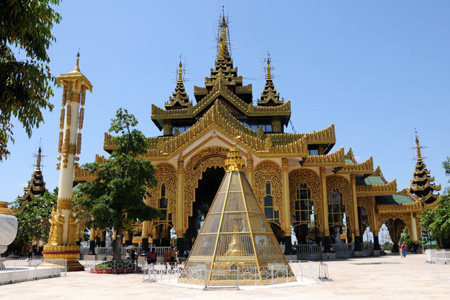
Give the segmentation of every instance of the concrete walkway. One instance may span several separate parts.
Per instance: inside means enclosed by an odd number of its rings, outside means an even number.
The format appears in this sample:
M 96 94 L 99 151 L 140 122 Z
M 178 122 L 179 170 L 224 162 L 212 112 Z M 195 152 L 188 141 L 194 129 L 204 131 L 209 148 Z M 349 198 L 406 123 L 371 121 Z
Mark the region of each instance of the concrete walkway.
M 220 300 L 219 296 L 228 299 L 347 299 L 448 299 L 450 291 L 450 265 L 438 264 L 429 264 L 425 262 L 425 255 L 415 254 L 410 254 L 405 258 L 395 255 L 379 257 L 354 259 L 328 262 L 331 280 L 327 282 L 320 282 L 301 286 L 260 288 L 241 290 L 207 290 L 184 288 L 144 282 L 142 274 L 114 275 L 102 275 L 85 272 L 67 273 L 66 277 L 62 277 L 0 286 L 0 299 L 44 299 L 109 299 L 211 299 Z

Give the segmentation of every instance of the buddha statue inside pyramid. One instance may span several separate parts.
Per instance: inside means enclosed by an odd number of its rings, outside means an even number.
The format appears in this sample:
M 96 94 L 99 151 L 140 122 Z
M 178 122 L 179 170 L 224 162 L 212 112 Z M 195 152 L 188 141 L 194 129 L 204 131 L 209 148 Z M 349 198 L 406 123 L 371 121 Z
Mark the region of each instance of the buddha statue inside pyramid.
M 243 171 L 244 163 L 240 152 L 236 145 L 231 148 L 226 161 L 227 171 L 206 217 L 203 225 L 187 260 L 182 274 L 179 279 L 180 283 L 205 284 L 205 275 L 209 285 L 233 285 L 235 281 L 239 279 L 239 285 L 269 284 L 292 281 L 296 280 L 270 226 L 267 221 L 263 212 Z

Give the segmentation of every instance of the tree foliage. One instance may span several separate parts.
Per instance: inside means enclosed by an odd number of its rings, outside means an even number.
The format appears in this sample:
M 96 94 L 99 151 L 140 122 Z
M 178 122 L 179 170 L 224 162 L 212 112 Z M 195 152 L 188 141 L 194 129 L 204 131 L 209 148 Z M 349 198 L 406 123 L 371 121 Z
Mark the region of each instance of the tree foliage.
M 15 215 L 18 220 L 18 231 L 16 239 L 20 239 L 26 244 L 31 243 L 33 239 L 45 241 L 47 242 L 50 228 L 50 223 L 52 208 L 56 205 L 57 201 L 58 190 L 56 187 L 51 195 L 48 191 L 41 197 L 37 197 L 32 201 L 20 207 L 18 201 L 14 202 L 13 206 L 20 208 Z
M 420 216 L 421 225 L 426 229 L 430 231 L 433 236 L 439 239 L 446 239 L 450 238 L 450 190 L 448 187 L 442 195 L 437 205 L 433 208 L 429 208 L 425 209 L 421 217 Z M 447 160 L 443 162 L 443 166 L 447 175 L 450 175 L 450 158 L 448 156 Z
M 53 96 L 52 85 L 57 84 L 57 80 L 50 72 L 48 64 L 50 60 L 47 51 L 55 39 L 51 32 L 53 25 L 60 23 L 61 17 L 51 6 L 58 5 L 61 0 L 45 0 L 41 1 L 27 0 L 1 0 L 0 5 L 0 110 L 0 161 L 6 158 L 9 153 L 6 144 L 10 141 L 14 142 L 13 135 L 13 125 L 10 118 L 14 116 L 21 124 L 30 138 L 32 129 L 44 121 L 41 109 L 48 109 L 52 110 L 53 106 L 48 100 Z M 24 52 L 25 58 L 21 60 L 19 56 Z
M 440 239 L 444 239 L 450 237 L 450 198 L 449 191 L 448 188 L 441 197 L 437 206 L 433 208 L 427 208 L 423 213 L 420 219 L 422 226 L 431 232 L 433 236 Z
M 109 131 L 120 135 L 112 139 L 117 148 L 111 154 L 106 163 L 89 163 L 82 166 L 87 170 L 96 173 L 97 177 L 94 182 L 86 182 L 80 185 L 79 190 L 87 196 L 77 199 L 81 204 L 86 207 L 92 218 L 89 226 L 97 228 L 114 228 L 116 231 L 114 255 L 114 260 L 120 260 L 120 253 L 121 233 L 129 223 L 139 220 L 150 220 L 160 215 L 159 211 L 145 204 L 143 200 L 148 194 L 147 189 L 156 185 L 154 174 L 156 169 L 151 162 L 142 157 L 147 151 L 149 147 L 149 143 L 142 132 L 132 128 L 138 123 L 135 117 L 127 112 L 127 110 L 121 108 L 116 112 L 116 116 L 112 121 Z

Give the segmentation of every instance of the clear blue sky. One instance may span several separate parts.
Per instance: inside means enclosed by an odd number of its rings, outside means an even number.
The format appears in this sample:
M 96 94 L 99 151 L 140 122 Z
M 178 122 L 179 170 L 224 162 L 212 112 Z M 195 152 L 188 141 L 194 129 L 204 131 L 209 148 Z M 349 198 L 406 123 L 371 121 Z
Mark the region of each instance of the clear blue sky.
M 80 64 L 81 70 L 94 86 L 92 94 L 87 95 L 80 163 L 93 162 L 96 153 L 104 155 L 103 138 L 118 107 L 125 107 L 139 119 L 139 127 L 148 137 L 160 135 L 150 118 L 152 103 L 162 108 L 175 87 L 176 70 L 180 55 L 187 68 L 185 85 L 189 96 L 193 101 L 193 85 L 202 86 L 215 60 L 217 25 L 222 4 L 229 16 L 232 46 L 232 57 L 245 84 L 252 83 L 255 103 L 264 86 L 264 56 L 269 50 L 273 60 L 275 86 L 283 98 L 292 102 L 292 121 L 296 132 L 310 132 L 323 129 L 335 123 L 337 142 L 334 150 L 344 147 L 346 152 L 351 147 L 361 162 L 373 155 L 375 167 L 379 164 L 387 180 L 397 179 L 399 190 L 409 187 L 414 167 L 414 127 L 418 130 L 427 166 L 438 183 L 448 186 L 441 162 L 450 154 L 450 123 L 448 119 L 450 108 L 450 1 L 263 1 L 63 1 L 57 9 L 64 19 L 52 30 L 57 40 L 49 50 L 52 72 L 57 75 L 69 72 L 74 66 L 78 47 L 81 53 Z M 30 178 L 35 160 L 34 156 L 41 140 L 45 157 L 43 173 L 49 191 L 58 185 L 59 173 L 56 169 L 60 111 L 62 90 L 57 88 L 53 99 L 54 111 L 45 113 L 45 122 L 29 140 L 18 124 L 14 130 L 16 143 L 8 145 L 12 155 L 0 165 L 2 201 L 14 201 Z

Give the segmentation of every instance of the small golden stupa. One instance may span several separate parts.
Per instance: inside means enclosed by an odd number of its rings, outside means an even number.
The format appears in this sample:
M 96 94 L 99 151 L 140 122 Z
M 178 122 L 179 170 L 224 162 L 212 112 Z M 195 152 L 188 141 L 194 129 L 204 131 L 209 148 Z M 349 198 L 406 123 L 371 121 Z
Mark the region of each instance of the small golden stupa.
M 206 217 L 203 225 L 186 262 L 185 267 L 179 279 L 179 283 L 200 284 L 205 285 L 205 277 L 209 286 L 226 286 L 235 285 L 237 279 L 240 285 L 266 285 L 276 283 L 296 281 L 295 277 L 260 206 L 256 200 L 253 191 L 242 170 L 244 165 L 242 156 L 235 144 L 230 150 L 225 163 L 227 171 Z

